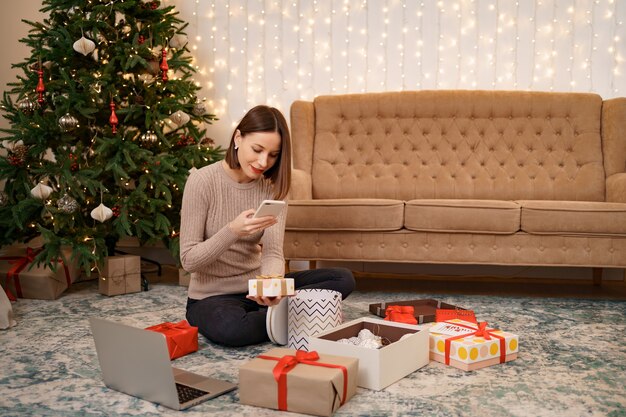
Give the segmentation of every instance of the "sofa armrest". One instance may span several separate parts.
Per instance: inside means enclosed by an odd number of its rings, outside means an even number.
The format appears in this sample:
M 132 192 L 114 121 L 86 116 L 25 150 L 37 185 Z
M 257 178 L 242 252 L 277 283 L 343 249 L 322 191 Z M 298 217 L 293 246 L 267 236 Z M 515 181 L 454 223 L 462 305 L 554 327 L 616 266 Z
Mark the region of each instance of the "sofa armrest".
M 626 203 L 626 173 L 618 173 L 608 177 L 606 183 L 606 198 L 607 202 L 613 202 Z
M 626 98 L 621 97 L 603 101 L 602 110 L 602 141 L 605 171 L 607 178 L 615 174 L 624 172 L 626 167 Z
M 289 195 L 289 200 L 308 200 L 312 199 L 312 184 L 311 175 L 302 170 L 298 169 L 292 169 L 291 181 L 292 179 Z

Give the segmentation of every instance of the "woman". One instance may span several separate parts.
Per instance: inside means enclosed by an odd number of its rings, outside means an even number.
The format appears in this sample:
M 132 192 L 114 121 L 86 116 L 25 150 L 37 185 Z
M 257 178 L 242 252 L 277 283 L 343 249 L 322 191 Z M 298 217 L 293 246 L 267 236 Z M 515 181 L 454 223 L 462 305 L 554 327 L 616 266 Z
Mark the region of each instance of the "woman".
M 290 187 L 291 165 L 290 134 L 284 117 L 276 108 L 260 105 L 250 110 L 235 128 L 224 160 L 191 172 L 186 184 L 182 201 L 180 242 L 182 267 L 191 273 L 186 316 L 190 324 L 199 328 L 200 333 L 215 343 L 230 346 L 242 346 L 269 341 L 266 326 L 267 307 L 279 305 L 281 298 L 247 297 L 248 280 L 258 275 L 284 274 L 283 244 L 286 214 L 286 209 L 277 217 L 271 216 L 252 218 L 256 208 L 265 199 L 285 199 Z M 293 278 L 297 289 L 312 288 L 336 290 L 345 298 L 354 290 L 354 278 L 348 269 L 337 268 L 294 272 L 285 275 Z

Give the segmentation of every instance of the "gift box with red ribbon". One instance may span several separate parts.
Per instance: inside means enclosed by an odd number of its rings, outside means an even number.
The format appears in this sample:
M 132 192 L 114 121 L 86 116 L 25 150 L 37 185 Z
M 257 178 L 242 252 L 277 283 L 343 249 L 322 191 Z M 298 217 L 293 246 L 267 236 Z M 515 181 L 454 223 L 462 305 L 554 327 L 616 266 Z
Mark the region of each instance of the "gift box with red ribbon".
M 198 328 L 190 325 L 185 319 L 177 323 L 167 322 L 145 328 L 146 329 L 164 334 L 166 338 L 170 357 L 172 360 L 198 350 Z
M 109 256 L 105 258 L 103 266 L 100 268 L 99 289 L 100 293 L 108 296 L 139 292 L 141 291 L 141 257 L 134 255 L 122 255 L 118 256 Z
M 239 397 L 242 404 L 329 417 L 355 394 L 358 371 L 358 359 L 350 357 L 337 356 L 276 347 L 239 367 Z
M 77 265 L 71 261 L 71 249 L 63 248 L 60 255 L 55 264 L 55 270 L 42 264 L 38 265 L 35 262 L 36 257 L 41 251 L 41 245 L 32 247 L 19 244 L 5 247 L 0 250 L 0 280 L 9 299 L 13 301 L 19 298 L 54 300 L 58 298 L 76 279 L 80 274 Z
M 473 323 L 456 319 L 437 323 L 430 326 L 430 359 L 467 371 L 473 370 L 497 364 L 511 361 L 517 358 L 519 340 L 518 335 L 489 327 L 486 322 Z

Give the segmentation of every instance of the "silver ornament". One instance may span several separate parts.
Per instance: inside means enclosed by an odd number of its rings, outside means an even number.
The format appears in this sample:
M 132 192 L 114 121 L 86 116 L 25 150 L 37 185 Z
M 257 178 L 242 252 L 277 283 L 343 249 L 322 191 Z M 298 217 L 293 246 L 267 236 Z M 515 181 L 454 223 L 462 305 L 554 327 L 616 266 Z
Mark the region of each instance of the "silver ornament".
M 37 103 L 29 98 L 30 97 L 25 97 L 24 99 L 20 100 L 17 104 L 18 109 L 23 113 L 29 115 L 33 113 L 37 108 Z
M 68 113 L 63 116 L 59 118 L 58 122 L 59 126 L 63 132 L 68 132 L 73 130 L 77 127 L 79 126 L 79 121 L 75 117 Z
M 205 104 L 202 102 L 196 102 L 194 106 L 192 112 L 195 116 L 200 116 L 204 115 L 206 111 Z
M 65 213 L 69 214 L 75 212 L 78 208 L 78 202 L 67 194 L 64 194 L 58 201 L 57 205 L 59 210 Z
M 4 191 L 0 191 L 0 207 L 7 205 L 8 201 L 8 196 Z
M 157 141 L 158 140 L 158 136 L 152 131 L 151 132 L 150 130 L 143 134 L 142 134 L 140 138 L 142 142 L 153 143 Z

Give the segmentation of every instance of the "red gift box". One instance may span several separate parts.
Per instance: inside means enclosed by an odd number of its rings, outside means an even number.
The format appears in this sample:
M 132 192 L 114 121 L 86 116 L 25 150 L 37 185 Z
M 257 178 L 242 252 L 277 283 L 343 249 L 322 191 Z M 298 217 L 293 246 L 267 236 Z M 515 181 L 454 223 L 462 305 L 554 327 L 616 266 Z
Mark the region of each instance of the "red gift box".
M 169 353 L 172 360 L 198 350 L 198 328 L 190 325 L 185 319 L 177 323 L 167 322 L 145 328 L 148 330 L 163 333 L 166 337 Z

